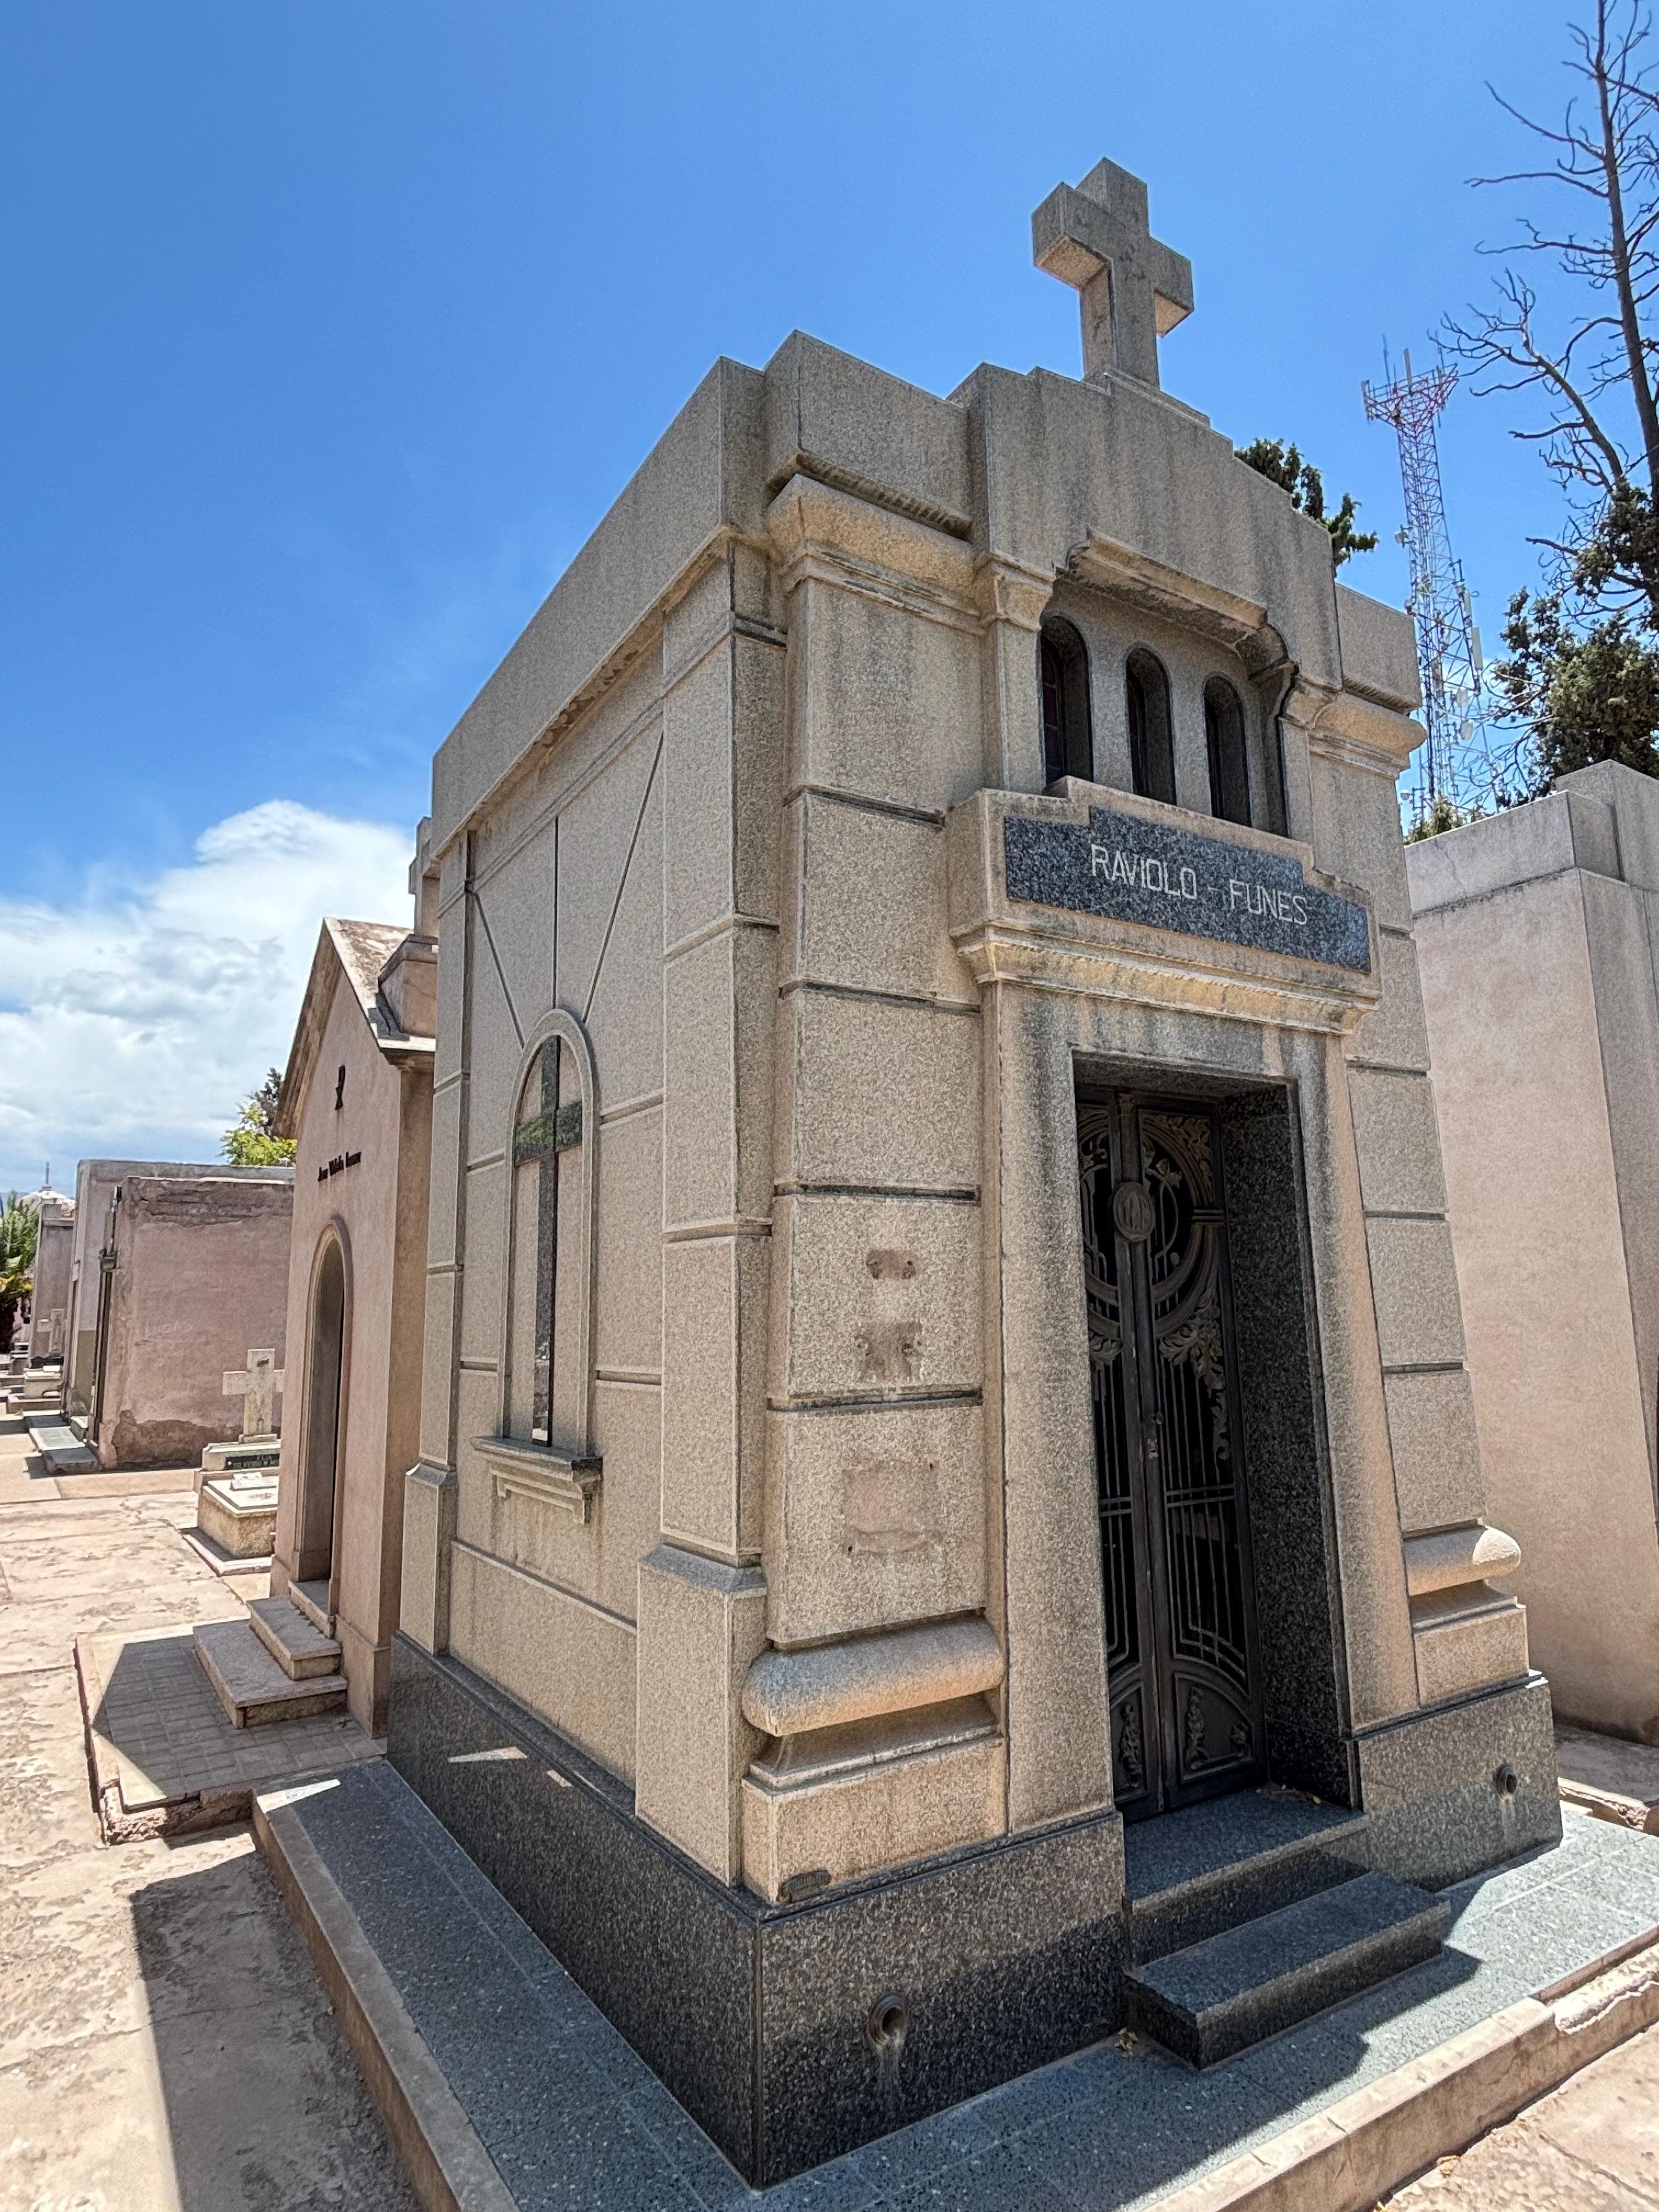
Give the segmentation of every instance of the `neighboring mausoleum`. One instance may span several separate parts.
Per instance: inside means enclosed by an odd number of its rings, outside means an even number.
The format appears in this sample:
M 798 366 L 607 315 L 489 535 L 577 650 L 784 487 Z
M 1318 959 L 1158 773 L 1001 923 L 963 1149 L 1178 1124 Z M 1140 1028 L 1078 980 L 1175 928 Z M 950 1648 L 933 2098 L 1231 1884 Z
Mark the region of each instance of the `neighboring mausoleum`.
M 29 1356 L 35 1364 L 64 1359 L 71 1271 L 75 1201 L 47 1185 L 27 1196 L 23 1202 L 35 1212 L 38 1225 L 30 1298 Z
M 1659 1000 L 1652 951 L 1659 915 L 1659 783 L 1611 762 L 1565 775 L 1549 796 L 1410 846 L 1408 866 L 1488 1504 L 1522 1552 L 1512 1585 L 1527 1603 L 1534 1655 L 1548 1674 L 1559 1717 L 1614 1735 L 1659 1743 Z
M 351 1713 L 371 1735 L 383 1734 L 392 1634 L 397 1627 L 404 1479 L 418 1455 L 434 1036 L 436 1025 L 436 955 L 430 920 L 417 908 L 416 929 L 332 918 L 323 924 L 282 1089 L 277 1124 L 296 1140 L 294 1228 L 288 1302 L 288 1398 L 270 1599 L 254 1609 L 253 1627 L 286 1668 L 301 1653 L 315 1661 L 317 1638 L 333 1639 Z M 429 908 L 436 883 L 421 883 L 418 859 L 411 887 Z
M 281 1364 L 293 1188 L 291 1168 L 93 1160 L 77 1169 L 64 1408 L 102 1467 L 199 1464 L 208 1446 L 236 1443 L 243 1430 L 240 1394 L 226 1395 L 226 1376 L 244 1370 L 249 1346 L 272 1347 L 273 1364 Z
M 391 1759 L 745 2174 L 770 2181 L 1092 2039 L 1127 2019 L 1203 2063 L 1435 1950 L 1448 1908 L 1425 1893 L 1559 1835 L 1547 1686 L 1529 1670 L 1524 1611 L 1492 1583 L 1516 1549 L 1486 1522 L 1395 790 L 1419 732 L 1410 623 L 1334 580 L 1330 537 L 1159 383 L 1158 341 L 1193 306 L 1188 264 L 1150 234 L 1146 186 L 1108 161 L 1037 211 L 1036 258 L 1082 294 L 1085 378 L 982 367 L 940 398 L 797 333 L 763 369 L 715 364 L 437 755 L 434 779 L 439 992 L 422 1435 L 406 1488 Z M 1278 1910 L 1271 1942 L 1237 1932 Z

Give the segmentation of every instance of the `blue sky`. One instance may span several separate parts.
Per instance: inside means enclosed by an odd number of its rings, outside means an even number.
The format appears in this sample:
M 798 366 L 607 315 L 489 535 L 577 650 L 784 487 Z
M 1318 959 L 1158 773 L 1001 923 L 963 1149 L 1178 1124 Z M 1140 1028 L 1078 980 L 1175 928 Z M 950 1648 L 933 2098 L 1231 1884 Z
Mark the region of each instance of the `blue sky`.
M 1491 281 L 1476 247 L 1504 234 L 1506 200 L 1465 184 L 1522 150 L 1485 82 L 1537 108 L 1563 96 L 1565 7 L 1556 4 L 1110 4 L 574 9 L 557 0 L 11 0 L 0 28 L 0 271 L 10 337 L 0 354 L 0 416 L 9 430 L 0 583 L 0 789 L 11 825 L 0 893 L 0 1186 L 94 1149 L 202 1153 L 268 1061 L 284 1057 L 321 903 L 396 920 L 404 911 L 399 854 L 425 805 L 430 753 L 714 356 L 763 362 L 796 325 L 940 392 L 982 360 L 1078 371 L 1075 295 L 1030 265 L 1030 210 L 1105 153 L 1149 179 L 1155 230 L 1194 260 L 1197 313 L 1163 347 L 1164 382 L 1233 436 L 1295 435 L 1385 542 L 1347 572 L 1358 586 L 1399 601 L 1405 582 L 1393 441 L 1361 416 L 1359 381 Z M 1537 459 L 1510 440 L 1503 404 L 1457 401 L 1442 447 L 1451 523 L 1489 642 L 1553 507 Z

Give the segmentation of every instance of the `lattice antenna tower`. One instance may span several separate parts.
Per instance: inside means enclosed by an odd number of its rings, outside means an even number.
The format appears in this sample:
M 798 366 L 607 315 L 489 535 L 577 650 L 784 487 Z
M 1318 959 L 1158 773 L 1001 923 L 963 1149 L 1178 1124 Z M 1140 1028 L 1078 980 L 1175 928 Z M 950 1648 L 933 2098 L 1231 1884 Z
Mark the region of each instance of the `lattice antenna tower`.
M 1407 350 L 1402 377 L 1395 377 L 1385 352 L 1385 384 L 1362 386 L 1366 418 L 1391 423 L 1397 434 L 1406 514 L 1402 533 L 1410 563 L 1410 609 L 1414 623 L 1426 740 L 1400 781 L 1400 803 L 1407 828 L 1419 823 L 1440 799 L 1466 814 L 1491 810 L 1502 790 L 1502 778 L 1492 756 L 1486 727 L 1480 650 L 1463 573 L 1452 551 L 1446 518 L 1435 426 L 1457 382 L 1456 371 L 1444 363 L 1415 374 Z

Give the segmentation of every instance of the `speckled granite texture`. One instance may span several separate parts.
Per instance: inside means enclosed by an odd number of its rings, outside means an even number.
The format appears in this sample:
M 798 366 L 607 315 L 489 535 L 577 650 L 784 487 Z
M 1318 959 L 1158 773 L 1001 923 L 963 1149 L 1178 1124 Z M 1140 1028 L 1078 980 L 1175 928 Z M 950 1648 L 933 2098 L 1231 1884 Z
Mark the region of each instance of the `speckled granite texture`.
M 523 2212 L 719 2212 L 749 2204 L 783 2212 L 1139 2212 L 1160 2197 L 1659 1923 L 1659 1842 L 1571 1811 L 1560 1845 L 1449 1893 L 1448 1949 L 1396 1979 L 1201 2075 L 1143 2041 L 1125 2052 L 1115 2039 L 913 2125 L 767 2192 L 752 2191 L 392 1770 L 379 1763 L 351 1771 L 295 1808 Z
M 1291 1093 L 1276 1085 L 1234 1094 L 1220 1102 L 1219 1128 L 1230 1251 L 1230 1285 L 1238 1346 L 1246 1491 L 1249 1508 L 1269 1771 L 1277 1781 L 1340 1804 L 1355 1802 L 1355 1779 L 1345 1727 L 1340 1586 L 1326 1455 L 1322 1395 L 1316 1370 L 1304 1200 L 1304 1180 Z
M 1529 1850 L 1553 1844 L 1562 1832 L 1548 1684 L 1536 1673 L 1525 1680 L 1363 1732 L 1355 1738 L 1362 1802 L 1370 1816 L 1364 1853 L 1370 1863 L 1400 1878 L 1432 1887 L 1459 1881 Z M 1509 1796 L 1495 1786 L 1498 1774 L 1507 1766 L 1516 1787 Z
M 1077 2049 L 1116 2026 L 1121 2016 L 1122 1828 L 1111 1814 L 969 1850 L 786 1907 L 719 1885 L 634 1817 L 630 1794 L 517 1706 L 449 1659 L 434 1660 L 400 1637 L 394 1650 L 388 1757 L 489 1878 L 731 2158 L 755 2179 L 780 2179 Z M 908 2030 L 899 2065 L 873 2046 L 866 2030 L 874 2005 L 891 1996 L 907 2007 Z
M 1004 824 L 1006 887 L 1011 897 L 1158 927 L 1367 973 L 1371 966 L 1367 915 L 1359 903 L 1310 885 L 1293 858 L 1106 809 L 1091 809 L 1089 825 L 1010 815 Z

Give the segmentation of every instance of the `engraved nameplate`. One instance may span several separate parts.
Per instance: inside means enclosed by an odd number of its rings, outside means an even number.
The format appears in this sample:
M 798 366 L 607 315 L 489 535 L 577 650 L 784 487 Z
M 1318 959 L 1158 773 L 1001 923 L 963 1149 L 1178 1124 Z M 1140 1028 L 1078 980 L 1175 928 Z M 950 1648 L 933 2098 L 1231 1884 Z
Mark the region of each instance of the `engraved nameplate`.
M 1011 815 L 1004 822 L 1007 891 L 1012 897 L 1370 973 L 1371 964 L 1366 912 L 1358 902 L 1310 885 L 1296 860 L 1106 809 L 1091 809 L 1088 825 Z

